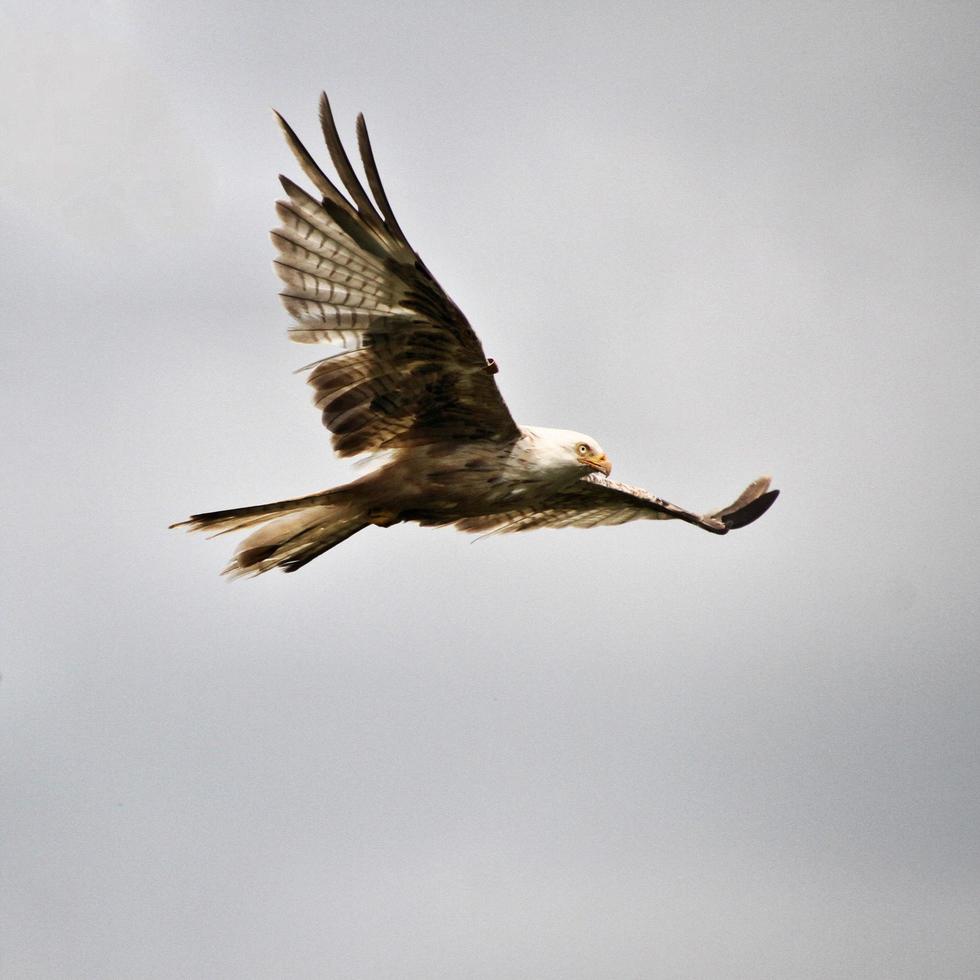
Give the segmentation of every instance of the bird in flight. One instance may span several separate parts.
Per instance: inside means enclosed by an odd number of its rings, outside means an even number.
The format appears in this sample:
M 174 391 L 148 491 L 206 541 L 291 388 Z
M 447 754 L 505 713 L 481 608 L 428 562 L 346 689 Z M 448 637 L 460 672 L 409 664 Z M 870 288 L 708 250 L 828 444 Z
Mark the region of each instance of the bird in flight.
M 617 525 L 636 519 L 678 519 L 720 536 L 751 523 L 767 511 L 778 495 L 766 476 L 753 481 L 731 505 L 701 516 L 640 489 L 610 480 L 611 463 L 594 437 L 567 430 L 516 424 L 496 385 L 497 364 L 487 357 L 474 330 L 410 245 L 396 219 L 381 182 L 363 116 L 357 117 L 357 141 L 370 195 L 362 185 L 341 142 L 326 94 L 320 100 L 320 121 L 329 156 L 347 195 L 326 175 L 283 118 L 276 113 L 287 142 L 318 197 L 281 175 L 285 197 L 275 205 L 281 224 L 271 235 L 279 254 L 274 266 L 285 287 L 280 298 L 294 321 L 289 336 L 299 343 L 337 345 L 346 349 L 311 365 L 308 381 L 337 455 L 382 454 L 382 466 L 349 483 L 295 499 L 194 515 L 173 526 L 222 533 L 251 529 L 223 573 L 233 577 L 259 574 L 276 567 L 293 572 L 368 526 L 388 527 L 404 521 L 427 526 L 453 525 L 468 532 L 513 532 L 545 527 Z

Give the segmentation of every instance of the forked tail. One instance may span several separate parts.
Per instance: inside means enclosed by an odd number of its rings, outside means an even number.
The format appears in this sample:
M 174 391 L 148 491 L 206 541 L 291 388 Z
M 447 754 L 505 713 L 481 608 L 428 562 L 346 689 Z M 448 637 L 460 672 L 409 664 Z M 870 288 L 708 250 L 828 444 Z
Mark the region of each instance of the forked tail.
M 357 507 L 347 500 L 337 499 L 329 492 L 295 499 L 195 515 L 170 527 L 184 527 L 191 531 L 210 531 L 212 536 L 262 525 L 240 543 L 231 561 L 222 573 L 232 578 L 259 574 L 275 567 L 292 572 L 339 544 L 368 525 L 368 521 Z

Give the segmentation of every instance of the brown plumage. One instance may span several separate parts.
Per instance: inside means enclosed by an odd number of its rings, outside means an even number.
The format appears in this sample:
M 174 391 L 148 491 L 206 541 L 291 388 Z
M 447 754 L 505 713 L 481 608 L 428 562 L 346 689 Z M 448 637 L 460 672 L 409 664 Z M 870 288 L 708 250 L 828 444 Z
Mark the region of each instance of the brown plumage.
M 747 525 L 765 513 L 778 494 L 764 477 L 754 481 L 732 505 L 708 515 L 696 515 L 638 489 L 609 480 L 610 463 L 595 440 L 576 432 L 516 425 L 495 383 L 496 365 L 488 359 L 474 330 L 407 242 L 384 192 L 362 115 L 357 120 L 358 145 L 370 193 L 363 188 L 340 141 L 326 95 L 321 96 L 320 122 L 329 155 L 347 196 L 323 172 L 283 118 L 277 115 L 289 146 L 321 197 L 315 198 L 286 177 L 280 178 L 286 197 L 275 205 L 281 224 L 271 235 L 280 254 L 274 266 L 284 285 L 280 298 L 295 322 L 289 336 L 300 343 L 327 343 L 350 348 L 312 365 L 308 380 L 338 456 L 389 452 L 388 463 L 352 483 L 292 500 L 196 515 L 176 525 L 218 534 L 258 527 L 241 544 L 225 572 L 231 575 L 258 574 L 276 566 L 292 572 L 368 525 L 385 526 L 408 520 L 427 525 L 455 524 L 461 530 L 510 532 L 535 528 L 616 524 L 639 518 L 685 520 L 717 535 Z

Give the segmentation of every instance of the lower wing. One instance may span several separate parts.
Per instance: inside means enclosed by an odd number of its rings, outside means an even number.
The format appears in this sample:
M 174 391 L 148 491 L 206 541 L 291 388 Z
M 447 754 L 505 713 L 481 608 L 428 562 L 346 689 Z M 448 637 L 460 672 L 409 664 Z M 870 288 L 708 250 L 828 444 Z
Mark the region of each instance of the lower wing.
M 455 525 L 462 530 L 506 533 L 545 527 L 590 527 L 621 524 L 636 519 L 679 519 L 716 534 L 724 534 L 752 523 L 767 511 L 779 494 L 779 490 L 769 490 L 770 477 L 762 477 L 752 482 L 732 504 L 708 514 L 700 515 L 670 503 L 641 489 L 613 481 L 597 473 L 591 473 L 576 483 L 535 506 L 487 516 L 461 520 Z

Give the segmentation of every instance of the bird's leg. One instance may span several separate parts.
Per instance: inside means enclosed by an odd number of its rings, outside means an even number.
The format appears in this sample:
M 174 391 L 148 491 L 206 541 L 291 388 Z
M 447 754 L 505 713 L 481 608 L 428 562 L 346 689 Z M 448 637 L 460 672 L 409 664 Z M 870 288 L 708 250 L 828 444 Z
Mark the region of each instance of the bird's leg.
M 367 518 L 370 523 L 379 527 L 386 528 L 400 522 L 401 518 L 397 512 L 378 508 L 373 508 L 368 511 Z

